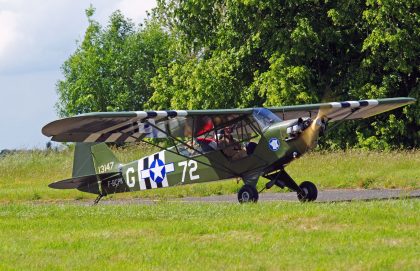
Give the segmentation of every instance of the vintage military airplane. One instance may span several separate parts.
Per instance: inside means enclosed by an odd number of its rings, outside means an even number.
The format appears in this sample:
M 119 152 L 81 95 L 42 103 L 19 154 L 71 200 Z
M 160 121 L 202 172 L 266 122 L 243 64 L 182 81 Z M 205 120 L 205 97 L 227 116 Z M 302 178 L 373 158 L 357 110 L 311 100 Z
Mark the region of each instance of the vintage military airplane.
M 242 178 L 244 184 L 237 194 L 239 202 L 257 202 L 259 193 L 255 187 L 261 176 L 269 180 L 264 187 L 268 189 L 273 186 L 286 187 L 296 192 L 300 201 L 314 201 L 318 194 L 316 186 L 307 180 L 299 185 L 286 173 L 285 168 L 288 164 L 316 146 L 319 136 L 323 134 L 329 122 L 351 119 L 362 119 L 415 102 L 415 98 L 389 98 L 387 99 L 338 102 L 268 108 L 230 109 L 212 110 L 111 112 L 89 113 L 54 121 L 43 127 L 42 133 L 54 141 L 65 142 L 76 142 L 72 178 L 50 184 L 50 188 L 63 189 L 75 188 L 81 191 L 98 194 L 95 204 L 104 196 L 114 193 L 160 188 L 178 185 L 213 181 L 237 177 Z M 159 152 L 126 164 L 121 164 L 104 142 L 124 143 L 144 141 L 162 149 Z M 162 138 L 172 143 L 172 147 L 164 148 L 157 142 Z

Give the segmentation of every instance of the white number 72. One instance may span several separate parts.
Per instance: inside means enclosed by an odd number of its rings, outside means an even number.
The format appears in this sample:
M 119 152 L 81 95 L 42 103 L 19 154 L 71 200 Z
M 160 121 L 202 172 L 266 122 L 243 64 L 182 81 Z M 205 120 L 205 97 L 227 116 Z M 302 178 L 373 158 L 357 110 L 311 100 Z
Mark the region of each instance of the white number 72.
M 195 175 L 193 174 L 197 169 L 197 162 L 194 160 L 191 160 L 187 161 L 183 161 L 178 163 L 178 167 L 179 166 L 185 167 L 183 169 L 182 178 L 182 182 L 186 181 L 185 180 L 185 178 L 187 167 L 189 167 L 189 172 L 190 180 L 192 181 L 200 178 L 199 175 Z

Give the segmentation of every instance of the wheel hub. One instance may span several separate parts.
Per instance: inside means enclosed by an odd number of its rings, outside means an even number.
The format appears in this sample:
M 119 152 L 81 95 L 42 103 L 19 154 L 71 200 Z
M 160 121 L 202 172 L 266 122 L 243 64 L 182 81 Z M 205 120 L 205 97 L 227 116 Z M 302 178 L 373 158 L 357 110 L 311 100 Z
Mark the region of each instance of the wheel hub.
M 249 201 L 250 197 L 249 193 L 246 191 L 245 190 L 242 194 L 242 197 L 243 201 Z

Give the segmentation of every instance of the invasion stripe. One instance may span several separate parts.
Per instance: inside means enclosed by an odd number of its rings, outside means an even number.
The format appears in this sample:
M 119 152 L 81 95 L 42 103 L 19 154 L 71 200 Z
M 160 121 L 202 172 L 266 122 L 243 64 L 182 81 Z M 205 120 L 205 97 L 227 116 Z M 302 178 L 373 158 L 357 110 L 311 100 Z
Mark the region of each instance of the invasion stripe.
M 146 118 L 148 116 L 147 112 L 143 111 L 136 111 L 137 118 L 138 117 L 142 119 Z
M 119 137 L 117 142 L 126 142 L 126 141 L 130 136 L 130 134 L 126 133 L 122 133 L 120 139 Z
M 166 111 L 169 118 L 170 117 L 176 117 L 177 116 L 177 112 L 172 110 L 168 110 Z
M 143 170 L 148 169 L 149 169 L 148 157 L 145 157 L 143 160 Z M 147 189 L 151 189 L 152 187 L 151 188 L 150 178 L 148 177 L 144 179 L 145 184 L 146 188 Z
M 332 105 L 333 108 L 341 108 L 342 107 L 341 103 L 337 102 L 332 102 L 328 104 Z
M 353 114 L 353 118 L 366 118 L 366 116 L 370 116 L 371 113 L 369 112 L 373 112 L 371 110 L 376 107 L 379 103 L 377 100 L 362 100 L 364 101 L 360 101 L 361 107 L 363 104 L 363 107 L 359 110 Z
M 144 165 L 144 162 L 141 158 L 138 162 L 138 174 L 139 184 L 140 190 L 145 190 L 146 188 L 146 186 L 141 174 L 144 168 L 143 169 Z
M 159 154 L 159 159 L 162 160 L 165 165 L 165 177 L 162 182 L 162 186 L 164 187 L 168 187 L 169 186 L 168 181 L 168 169 L 171 173 L 172 172 L 174 171 L 173 167 L 173 163 L 166 165 L 165 156 L 165 151 L 160 151 Z
M 117 129 L 122 130 L 123 128 L 124 130 L 126 126 L 132 126 L 129 124 L 133 123 L 133 119 L 131 119 L 131 120 L 120 123 L 110 127 L 104 129 L 97 132 L 97 133 L 101 134 L 108 133 Z
M 158 117 L 164 117 L 168 116 L 168 115 L 167 111 L 155 111 Z
M 183 110 L 176 110 L 177 116 L 180 117 L 184 117 L 188 115 L 187 111 Z
M 154 111 L 148 111 L 146 112 L 147 114 L 147 118 L 153 118 L 157 117 L 158 114 Z
M 117 142 L 117 140 L 124 134 L 120 133 L 114 133 L 106 139 L 105 142 Z
M 99 133 L 94 133 L 90 134 L 87 138 L 82 141 L 86 142 L 94 142 L 102 135 Z
M 103 134 L 95 141 L 98 142 L 107 142 L 107 139 L 111 136 L 113 135 L 108 133 L 107 134 Z
M 361 104 L 357 101 L 347 101 L 347 103 L 349 103 L 352 108 L 357 107 L 361 106 L 359 105 Z
M 370 105 L 375 105 L 375 106 L 379 104 L 378 100 L 366 100 L 369 104 Z
M 360 106 L 368 106 L 369 104 L 369 102 L 367 101 L 363 101 L 365 100 L 359 102 L 360 104 Z
M 128 138 L 123 141 L 127 143 L 133 142 L 136 142 L 137 140 L 138 139 L 132 136 L 129 136 Z

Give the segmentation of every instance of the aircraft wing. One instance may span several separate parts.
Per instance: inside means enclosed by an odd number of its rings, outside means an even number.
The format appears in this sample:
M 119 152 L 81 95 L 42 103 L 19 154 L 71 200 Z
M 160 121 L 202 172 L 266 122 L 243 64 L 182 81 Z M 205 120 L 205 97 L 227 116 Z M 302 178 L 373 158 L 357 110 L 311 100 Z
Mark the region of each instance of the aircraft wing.
M 198 136 L 229 123 L 234 123 L 250 115 L 255 111 L 252 107 L 245 109 L 192 110 L 145 111 L 89 113 L 54 121 L 43 127 L 42 132 L 45 136 L 52 137 L 52 141 L 67 142 L 133 142 L 148 138 L 185 137 Z M 362 119 L 415 102 L 414 98 L 390 98 L 386 99 L 338 102 L 267 108 L 284 120 L 295 119 L 302 117 L 316 117 L 320 109 L 330 121 L 346 119 Z
M 388 111 L 416 102 L 415 98 L 400 97 L 402 98 L 390 98 L 370 100 L 334 102 L 315 104 L 290 106 L 267 108 L 284 120 L 295 119 L 302 117 L 316 117 L 320 109 L 324 115 L 330 120 L 328 121 L 336 121 L 346 119 L 346 120 L 355 119 L 363 119 Z

